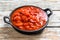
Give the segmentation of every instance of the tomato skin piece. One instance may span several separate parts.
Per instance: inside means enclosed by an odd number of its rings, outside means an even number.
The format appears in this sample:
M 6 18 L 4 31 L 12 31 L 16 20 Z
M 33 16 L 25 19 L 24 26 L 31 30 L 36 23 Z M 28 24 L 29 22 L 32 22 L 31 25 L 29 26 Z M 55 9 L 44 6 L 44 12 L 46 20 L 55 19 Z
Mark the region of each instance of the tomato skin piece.
M 15 15 L 14 20 L 18 21 L 22 19 L 21 18 L 20 16 L 16 16 Z
M 24 24 L 21 22 L 18 23 L 14 22 L 12 23 L 16 26 L 20 26 Z
M 20 26 L 19 28 L 20 30 L 24 30 L 26 29 L 22 26 Z
M 41 26 L 41 24 L 37 23 L 34 24 L 37 26 Z
M 25 26 L 26 29 L 29 29 L 31 27 L 29 26 Z
M 28 26 L 29 24 L 28 23 L 24 23 L 24 26 Z
M 34 30 L 31 28 L 29 28 L 29 30 Z
M 24 22 L 28 21 L 27 17 L 26 16 L 22 16 L 22 19 Z
M 12 14 L 13 17 L 18 16 L 20 16 L 20 13 L 18 12 L 14 12 L 13 16 Z

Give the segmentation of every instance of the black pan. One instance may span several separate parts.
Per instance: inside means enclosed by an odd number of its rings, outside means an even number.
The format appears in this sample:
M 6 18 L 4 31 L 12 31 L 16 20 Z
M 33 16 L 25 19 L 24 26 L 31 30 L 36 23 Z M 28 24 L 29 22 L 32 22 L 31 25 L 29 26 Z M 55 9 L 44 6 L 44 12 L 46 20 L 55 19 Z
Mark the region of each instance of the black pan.
M 12 11 L 12 12 L 9 17 L 5 16 L 3 18 L 5 23 L 10 24 L 14 29 L 20 33 L 31 35 L 34 34 L 38 34 L 42 33 L 42 32 L 47 25 L 49 20 L 50 15 L 52 15 L 52 11 L 48 8 L 44 9 L 41 9 L 46 13 L 47 17 L 47 21 L 45 25 L 41 28 L 37 30 L 31 31 L 27 31 L 21 30 L 14 26 L 14 24 L 13 26 L 11 21 L 10 18 L 11 16 L 14 11 L 20 8 L 27 6 L 33 6 L 31 5 L 27 5 L 19 7 Z M 35 6 L 34 6 L 32 7 L 36 7 L 40 9 L 42 8 Z M 8 19 L 9 19 L 9 21 L 5 20 Z M 49 12 L 48 13 L 48 11 L 49 11 Z

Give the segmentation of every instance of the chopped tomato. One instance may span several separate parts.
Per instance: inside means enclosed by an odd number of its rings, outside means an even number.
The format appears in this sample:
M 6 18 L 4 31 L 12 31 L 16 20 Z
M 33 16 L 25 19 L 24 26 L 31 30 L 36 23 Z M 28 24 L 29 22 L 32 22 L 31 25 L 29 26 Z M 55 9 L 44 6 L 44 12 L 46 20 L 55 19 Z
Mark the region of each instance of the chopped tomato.
M 42 10 L 36 7 L 32 6 L 25 6 L 27 7 L 22 7 L 15 10 L 12 14 L 10 18 L 11 18 L 11 21 L 13 25 L 21 30 L 27 30 L 28 31 L 37 30 L 41 28 L 45 25 L 47 20 L 47 16 L 45 12 Z

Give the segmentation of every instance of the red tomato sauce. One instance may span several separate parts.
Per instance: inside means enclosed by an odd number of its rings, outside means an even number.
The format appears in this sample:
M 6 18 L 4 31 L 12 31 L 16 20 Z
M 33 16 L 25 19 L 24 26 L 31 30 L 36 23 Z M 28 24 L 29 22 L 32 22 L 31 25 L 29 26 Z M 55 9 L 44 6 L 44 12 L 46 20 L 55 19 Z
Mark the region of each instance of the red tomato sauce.
M 45 25 L 47 20 L 47 16 L 45 12 L 39 8 L 31 6 L 27 6 L 25 7 L 19 8 L 15 10 L 12 14 L 10 18 L 13 25 L 21 30 L 29 30 L 27 31 L 37 30 L 41 28 Z

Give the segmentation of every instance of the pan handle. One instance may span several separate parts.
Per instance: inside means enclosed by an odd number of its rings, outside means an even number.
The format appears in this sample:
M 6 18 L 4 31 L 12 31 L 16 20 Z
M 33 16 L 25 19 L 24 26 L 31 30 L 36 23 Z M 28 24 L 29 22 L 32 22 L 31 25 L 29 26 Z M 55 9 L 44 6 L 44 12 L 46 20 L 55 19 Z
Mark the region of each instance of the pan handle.
M 52 13 L 51 9 L 48 8 L 43 10 L 47 13 L 47 14 L 49 18 L 52 14 Z
M 4 16 L 3 18 L 4 22 L 11 25 L 9 18 L 10 17 Z M 9 21 L 7 21 L 8 18 Z

